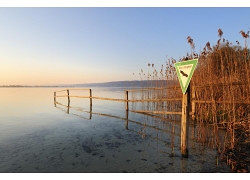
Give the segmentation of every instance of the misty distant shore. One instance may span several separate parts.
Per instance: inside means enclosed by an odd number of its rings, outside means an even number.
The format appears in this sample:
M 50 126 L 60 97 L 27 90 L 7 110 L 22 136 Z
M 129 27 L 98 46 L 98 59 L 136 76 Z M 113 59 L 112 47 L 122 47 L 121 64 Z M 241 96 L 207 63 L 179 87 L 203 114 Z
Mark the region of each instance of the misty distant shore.
M 94 83 L 76 84 L 72 84 L 54 85 L 1 85 L 0 88 L 42 88 L 59 87 L 57 88 L 66 87 L 154 87 L 157 85 L 155 84 L 160 84 L 163 86 L 167 86 L 172 85 L 176 83 L 176 81 L 172 81 L 168 80 L 169 81 L 163 80 L 144 80 L 140 81 L 117 81 L 101 83 Z

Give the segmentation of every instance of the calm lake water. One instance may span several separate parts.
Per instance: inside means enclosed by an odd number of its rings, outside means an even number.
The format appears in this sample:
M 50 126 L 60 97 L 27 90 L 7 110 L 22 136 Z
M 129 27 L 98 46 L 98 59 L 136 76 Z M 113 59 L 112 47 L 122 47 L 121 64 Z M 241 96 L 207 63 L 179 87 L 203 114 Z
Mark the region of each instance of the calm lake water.
M 125 104 L 121 102 L 106 101 L 100 100 L 93 100 L 92 115 L 90 112 L 89 99 L 71 98 L 70 104 L 71 108 L 67 108 L 67 98 L 57 98 L 58 104 L 54 105 L 53 92 L 60 88 L 0 88 L 0 172 L 231 172 L 230 168 L 218 160 L 216 151 L 210 148 L 204 147 L 190 138 L 189 143 L 189 158 L 182 158 L 180 152 L 180 126 L 179 121 L 163 120 L 162 119 L 129 112 L 128 119 L 125 110 Z M 93 96 L 120 98 L 124 98 L 124 92 L 119 88 L 93 88 Z M 72 95 L 88 95 L 88 92 L 73 91 Z M 106 115 L 114 115 L 111 117 Z

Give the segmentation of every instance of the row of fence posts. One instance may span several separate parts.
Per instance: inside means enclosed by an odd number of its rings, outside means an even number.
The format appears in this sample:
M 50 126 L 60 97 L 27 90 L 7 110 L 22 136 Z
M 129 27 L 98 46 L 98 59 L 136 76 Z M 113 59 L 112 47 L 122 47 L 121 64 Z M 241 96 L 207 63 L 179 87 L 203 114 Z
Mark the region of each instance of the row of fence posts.
M 89 93 L 90 105 L 90 112 L 89 110 L 90 116 L 90 120 L 92 117 L 92 89 L 89 89 Z M 68 109 L 67 107 L 67 114 L 69 114 L 70 104 L 70 94 L 68 89 L 66 90 L 67 92 L 68 103 L 67 105 Z M 56 101 L 57 103 L 56 98 L 56 92 L 54 92 L 54 104 L 56 107 Z
M 191 102 L 190 95 L 190 86 L 189 86 L 185 94 L 183 94 L 182 105 L 181 127 L 181 151 L 182 157 L 188 157 L 188 131 L 189 127 L 188 125 L 190 117 L 190 110 L 192 107 L 192 117 L 194 117 L 195 105 L 195 103 L 194 102 L 190 103 Z M 125 128 L 128 129 L 128 124 L 129 106 L 129 95 L 127 89 L 125 92 L 125 100 L 124 98 L 125 103 L 126 117 L 127 121 L 125 123 Z M 92 91 L 93 90 L 89 89 L 90 108 L 90 114 L 92 111 Z M 70 107 L 70 94 L 68 89 L 67 92 L 68 102 L 68 106 L 69 108 Z M 54 92 L 54 102 L 56 102 L 56 92 Z M 194 97 L 194 93 L 195 93 L 192 88 L 192 98 Z M 68 107 L 68 111 L 69 111 L 69 109 Z

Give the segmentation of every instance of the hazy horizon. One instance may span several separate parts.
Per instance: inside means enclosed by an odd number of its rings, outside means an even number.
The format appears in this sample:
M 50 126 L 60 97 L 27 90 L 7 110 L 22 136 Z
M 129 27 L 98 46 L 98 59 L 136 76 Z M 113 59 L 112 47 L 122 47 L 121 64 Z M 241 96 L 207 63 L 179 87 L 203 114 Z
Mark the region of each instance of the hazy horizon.
M 0 87 L 37 87 L 58 87 L 79 87 L 94 86 L 98 85 L 97 86 L 107 85 L 108 86 L 139 86 L 139 87 L 143 86 L 142 84 L 143 82 L 145 86 L 148 86 L 148 82 L 152 82 L 154 81 L 156 82 L 163 81 L 170 85 L 171 85 L 172 80 L 135 80 L 127 81 L 123 80 L 125 81 L 114 81 L 100 82 L 86 83 L 68 84 L 63 84 L 41 85 L 34 85 L 16 84 L 10 84 L 0 85 Z
M 1 36 L 0 47 L 0 85 L 17 84 L 36 85 L 72 84 L 95 83 L 100 83 L 116 81 L 138 80 L 138 76 L 133 76 L 133 73 L 137 74 L 140 69 L 145 69 L 148 63 L 154 63 L 157 68 L 166 61 L 166 56 L 171 57 L 178 58 L 183 56 L 190 51 L 190 47 L 186 42 L 186 38 L 190 35 L 194 40 L 197 52 L 201 51 L 208 40 L 213 44 L 217 42 L 217 29 L 221 27 L 224 33 L 223 36 L 233 42 L 237 40 L 242 44 L 245 44 L 239 32 L 241 30 L 248 31 L 250 26 L 249 20 L 250 16 L 249 8 L 0 8 L 0 19 L 1 25 L 0 32 Z

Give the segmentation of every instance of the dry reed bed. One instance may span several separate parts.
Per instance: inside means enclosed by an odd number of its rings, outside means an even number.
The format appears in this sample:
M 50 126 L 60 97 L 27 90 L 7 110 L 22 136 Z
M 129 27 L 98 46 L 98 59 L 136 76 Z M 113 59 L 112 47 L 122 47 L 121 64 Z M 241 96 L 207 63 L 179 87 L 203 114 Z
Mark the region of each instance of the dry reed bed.
M 241 172 L 248 171 L 249 165 L 249 142 L 250 118 L 249 114 L 250 96 L 249 85 L 250 76 L 249 72 L 250 64 L 250 51 L 247 46 L 247 41 L 249 37 L 249 32 L 240 31 L 244 41 L 244 45 L 241 45 L 238 41 L 234 44 L 223 38 L 223 32 L 219 28 L 218 33 L 219 38 L 216 45 L 212 47 L 208 41 L 200 54 L 195 53 L 195 46 L 192 38 L 188 36 L 187 40 L 191 48 L 191 53 L 180 59 L 182 61 L 195 58 L 199 58 L 198 64 L 191 81 L 191 95 L 194 114 L 193 119 L 196 125 L 196 131 L 193 135 L 195 140 L 211 147 L 216 148 L 221 155 L 235 171 Z M 179 85 L 174 65 L 177 61 L 172 58 L 167 60 L 166 64 L 161 66 L 160 70 L 157 70 L 154 64 L 148 64 L 148 70 L 140 70 L 139 75 L 144 87 L 147 81 L 147 87 L 152 89 L 147 91 L 139 91 L 131 92 L 131 99 L 160 99 L 181 98 L 182 94 Z M 153 102 L 132 103 L 132 109 L 138 109 L 148 111 L 181 111 L 181 101 L 172 101 L 158 102 Z M 178 119 L 178 115 L 163 115 L 169 118 Z M 206 130 L 208 126 L 212 127 L 213 133 Z M 219 133 L 219 129 L 225 129 L 223 135 Z M 169 86 L 170 83 L 173 88 L 161 89 Z M 168 84 L 164 83 L 165 80 Z

